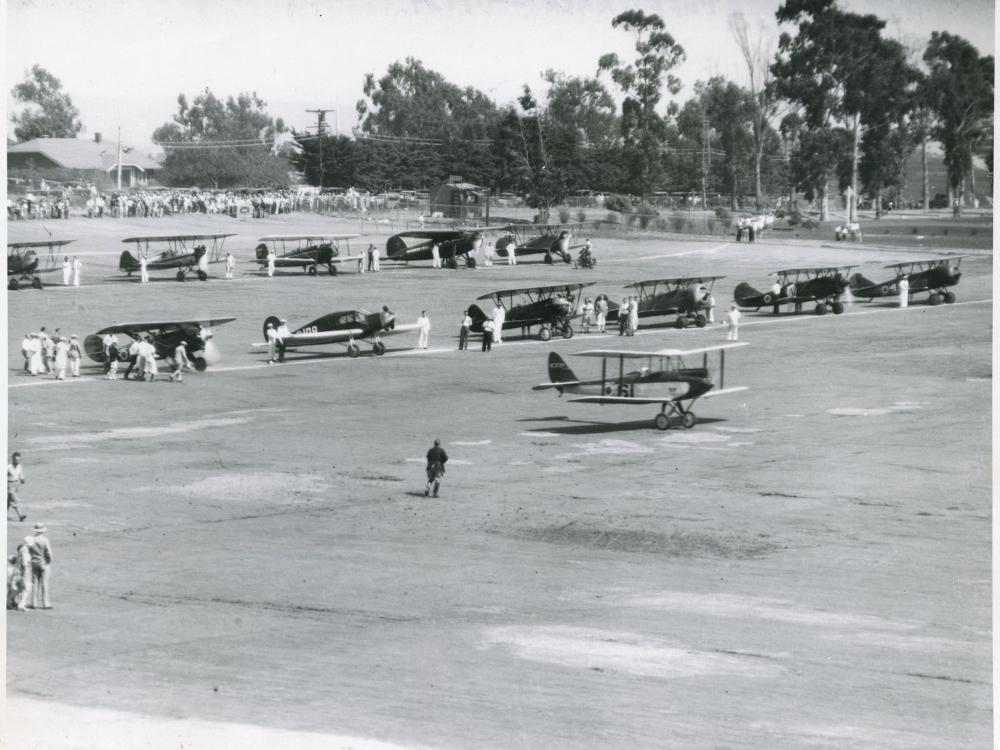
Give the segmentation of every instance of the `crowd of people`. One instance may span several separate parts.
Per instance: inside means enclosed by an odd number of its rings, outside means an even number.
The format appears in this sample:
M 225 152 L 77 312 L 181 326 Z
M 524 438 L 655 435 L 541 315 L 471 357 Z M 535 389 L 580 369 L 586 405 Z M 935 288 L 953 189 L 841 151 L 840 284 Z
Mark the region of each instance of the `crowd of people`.
M 80 377 L 80 361 L 84 352 L 76 335 L 65 336 L 58 328 L 50 335 L 44 325 L 38 332 L 26 333 L 21 345 L 21 353 L 24 359 L 23 371 L 32 376 L 51 375 L 60 380 L 65 380 L 68 372 L 73 377 Z

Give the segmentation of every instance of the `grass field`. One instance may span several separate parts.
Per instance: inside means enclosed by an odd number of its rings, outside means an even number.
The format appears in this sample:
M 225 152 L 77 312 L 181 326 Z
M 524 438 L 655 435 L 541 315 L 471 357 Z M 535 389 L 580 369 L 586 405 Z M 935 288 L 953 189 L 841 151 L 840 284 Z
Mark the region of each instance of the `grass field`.
M 9 613 L 7 635 L 8 746 L 47 748 L 387 747 L 464 748 L 988 748 L 992 738 L 990 429 L 992 257 L 988 249 L 966 259 L 955 305 L 853 303 L 843 316 L 746 314 L 740 336 L 751 344 L 727 358 L 726 383 L 751 390 L 695 405 L 699 420 L 693 430 L 652 430 L 655 407 L 600 407 L 567 403 L 530 387 L 546 380 L 545 356 L 597 347 L 690 348 L 726 340 L 723 326 L 684 331 L 646 326 L 629 342 L 591 334 L 544 343 L 510 337 L 489 353 L 455 350 L 462 309 L 489 290 L 580 279 L 618 299 L 632 280 L 691 274 L 726 274 L 714 290 L 721 307 L 741 280 L 762 288 L 775 268 L 849 262 L 874 279 L 886 263 L 915 257 L 913 249 L 776 238 L 749 246 L 720 240 L 601 239 L 593 272 L 536 264 L 440 272 L 418 265 L 365 275 L 261 277 L 248 261 L 257 236 L 344 230 L 336 220 L 294 214 L 260 222 L 197 216 L 148 221 L 68 221 L 55 225 L 84 261 L 84 287 L 21 291 L 8 296 L 8 442 L 24 454 L 26 523 L 8 523 L 9 549 L 39 520 L 47 524 L 54 551 L 52 612 Z M 22 376 L 18 348 L 23 333 L 43 325 L 83 336 L 115 321 L 237 315 L 215 333 L 224 362 L 181 383 L 106 382 L 93 367 L 76 383 Z M 414 351 L 415 337 L 394 337 L 385 356 L 348 359 L 340 348 L 291 355 L 285 366 L 270 367 L 249 347 L 272 312 L 300 324 L 326 311 L 384 305 L 410 323 L 425 309 L 433 324 L 429 351 Z M 235 281 L 133 283 L 113 279 L 122 236 L 203 231 L 236 232 L 229 242 L 245 272 Z M 423 456 L 437 436 L 451 456 L 440 499 L 423 497 Z M 35 239 L 41 226 L 12 224 L 9 240 Z

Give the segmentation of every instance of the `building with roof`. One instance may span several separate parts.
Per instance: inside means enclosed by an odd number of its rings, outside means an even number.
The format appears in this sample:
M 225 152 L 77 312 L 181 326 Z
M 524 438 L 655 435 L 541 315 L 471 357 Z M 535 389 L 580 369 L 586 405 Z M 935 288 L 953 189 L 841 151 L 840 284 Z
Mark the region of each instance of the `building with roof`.
M 7 171 L 22 170 L 34 172 L 43 177 L 64 178 L 72 174 L 82 179 L 101 184 L 117 184 L 118 149 L 117 143 L 102 142 L 101 133 L 96 133 L 93 140 L 70 138 L 39 138 L 7 146 Z M 122 188 L 146 186 L 162 167 L 158 162 L 134 149 L 123 144 L 121 158 Z
M 489 189 L 465 182 L 458 176 L 451 176 L 448 182 L 442 184 L 431 190 L 430 195 L 430 208 L 431 216 L 439 212 L 443 218 L 467 219 L 488 217 L 488 207 Z

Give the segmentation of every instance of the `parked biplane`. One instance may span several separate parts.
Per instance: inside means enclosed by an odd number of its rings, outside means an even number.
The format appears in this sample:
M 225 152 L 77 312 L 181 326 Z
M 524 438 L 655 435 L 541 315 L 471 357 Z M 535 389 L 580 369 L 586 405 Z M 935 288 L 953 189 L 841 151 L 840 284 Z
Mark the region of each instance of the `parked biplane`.
M 512 224 L 505 229 L 507 233 L 496 242 L 496 253 L 499 257 L 507 258 L 510 247 L 514 247 L 515 257 L 543 254 L 545 263 L 552 264 L 556 255 L 568 264 L 572 262 L 572 251 L 583 247 L 584 243 L 570 245 L 572 237 L 571 230 L 582 225 L 576 224 Z
M 794 304 L 796 313 L 801 312 L 803 302 L 816 301 L 815 312 L 819 315 L 825 314 L 829 309 L 835 314 L 840 314 L 845 310 L 840 298 L 849 285 L 847 275 L 856 266 L 831 266 L 780 270 L 773 273 L 777 280 L 774 288 L 763 294 L 744 281 L 734 289 L 734 299 L 740 307 L 758 310 L 762 307 L 772 306 L 776 314 L 780 305 Z
M 745 386 L 724 388 L 725 350 L 745 346 L 746 342 L 734 342 L 684 351 L 673 349 L 654 351 L 591 350 L 575 353 L 578 356 L 602 358 L 601 378 L 580 381 L 558 353 L 551 352 L 548 361 L 548 371 L 551 382 L 534 386 L 533 390 L 556 389 L 560 395 L 567 393 L 576 396 L 568 401 L 580 403 L 637 405 L 659 404 L 661 408 L 654 421 L 655 427 L 661 430 L 670 429 L 672 416 L 679 417 L 684 428 L 692 428 L 697 420 L 691 408 L 696 400 L 747 390 Z M 719 351 L 719 388 L 715 389 L 709 368 L 709 353 Z M 689 367 L 684 361 L 684 357 L 703 354 L 701 367 Z M 646 360 L 645 364 L 634 370 L 624 371 L 624 360 Z M 618 359 L 617 373 L 609 371 L 608 362 Z
M 640 318 L 658 316 L 677 315 L 675 322 L 676 327 L 685 328 L 692 324 L 704 328 L 708 321 L 707 315 L 715 282 L 725 276 L 698 276 L 696 277 L 680 277 L 640 281 L 629 284 L 624 288 L 635 289 L 639 297 L 639 307 L 638 314 Z
M 43 285 L 37 274 L 60 270 L 62 266 L 58 262 L 58 249 L 75 240 L 49 240 L 47 241 L 19 242 L 7 244 L 8 251 L 7 260 L 8 289 L 12 291 L 19 289 L 22 281 L 30 281 L 32 288 L 41 289 Z M 39 247 L 48 249 L 44 267 L 38 252 Z
M 361 235 L 353 234 L 326 234 L 324 235 L 301 235 L 267 236 L 259 238 L 259 243 L 255 249 L 255 260 L 262 268 L 266 268 L 269 249 L 275 251 L 275 268 L 298 268 L 310 275 L 317 275 L 319 266 L 326 266 L 330 275 L 337 275 L 336 263 L 362 260 L 363 254 L 351 255 L 349 241 Z
M 907 261 L 886 265 L 885 268 L 894 270 L 896 274 L 894 278 L 879 284 L 874 283 L 859 273 L 853 274 L 850 278 L 851 293 L 856 297 L 872 300 L 878 297 L 899 296 L 899 282 L 905 275 L 909 280 L 909 295 L 922 292 L 929 292 L 928 303 L 935 306 L 942 302 L 953 303 L 957 296 L 946 288 L 958 285 L 961 275 L 959 268 L 961 259 L 968 256 L 946 256 L 942 258 Z
M 188 273 L 194 273 L 199 280 L 205 281 L 208 277 L 208 264 L 221 262 L 220 258 L 225 239 L 235 235 L 226 234 L 147 236 L 127 238 L 121 241 L 128 244 L 135 243 L 135 254 L 147 257 L 147 270 L 177 269 L 176 276 L 177 281 L 185 281 Z M 126 249 L 120 254 L 119 269 L 129 276 L 140 271 L 140 260 Z M 167 243 L 167 248 L 150 257 L 150 244 Z M 203 241 L 211 243 L 211 249 L 205 244 L 195 244 Z
M 282 338 L 285 351 L 307 347 L 334 344 L 346 344 L 349 356 L 356 357 L 360 354 L 359 340 L 371 341 L 374 355 L 383 355 L 387 349 L 382 339 L 386 337 L 414 331 L 420 327 L 416 324 L 396 324 L 394 314 L 384 306 L 382 312 L 370 313 L 364 310 L 347 310 L 328 313 L 294 330 Z M 266 340 L 268 324 L 272 324 L 277 331 L 283 322 L 273 314 L 265 319 L 262 329 Z M 269 342 L 251 344 L 256 348 L 269 347 Z
M 531 326 L 539 326 L 538 337 L 543 341 L 550 340 L 554 331 L 566 338 L 573 337 L 572 320 L 580 315 L 580 290 L 596 282 L 586 282 L 495 291 L 481 296 L 477 300 L 492 299 L 495 305 L 506 310 L 502 329 L 520 328 L 530 334 Z M 483 331 L 483 323 L 488 317 L 475 303 L 469 307 L 469 314 L 473 321 L 471 330 L 478 333 Z M 526 301 L 515 304 L 516 298 L 522 298 Z
M 210 365 L 219 361 L 221 357 L 213 341 L 213 328 L 234 321 L 235 317 L 123 323 L 107 327 L 87 336 L 84 341 L 84 350 L 93 361 L 103 364 L 107 359 L 102 337 L 109 334 L 125 334 L 135 341 L 150 334 L 157 358 L 172 361 L 174 352 L 181 341 L 186 342 L 188 356 L 197 371 L 203 371 Z M 124 362 L 129 360 L 128 346 L 119 346 L 118 360 Z
M 457 258 L 463 257 L 468 268 L 476 267 L 476 260 L 473 254 L 483 241 L 484 231 L 502 229 L 506 227 L 452 227 L 450 228 L 410 230 L 395 234 L 386 241 L 387 260 L 404 262 L 426 260 L 433 260 L 432 246 L 436 243 L 439 248 L 439 256 L 444 266 L 457 269 Z

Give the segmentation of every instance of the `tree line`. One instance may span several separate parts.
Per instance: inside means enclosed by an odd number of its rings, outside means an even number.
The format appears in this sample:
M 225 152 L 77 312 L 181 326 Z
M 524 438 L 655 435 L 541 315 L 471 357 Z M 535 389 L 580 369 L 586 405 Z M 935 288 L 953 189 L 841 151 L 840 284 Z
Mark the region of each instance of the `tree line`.
M 516 102 L 502 107 L 474 87 L 459 87 L 413 57 L 392 63 L 382 76 L 366 75 L 352 138 L 327 131 L 321 115 L 318 132 L 289 130 L 254 93 L 219 99 L 207 89 L 190 101 L 181 93 L 176 115 L 152 134 L 166 152 L 163 180 L 173 185 L 256 186 L 285 184 L 290 164 L 311 185 L 360 188 L 375 191 L 427 188 L 454 174 L 491 189 L 523 194 L 532 205 L 545 209 L 582 190 L 650 196 L 660 192 L 699 197 L 706 206 L 711 195 L 725 195 L 734 209 L 746 195 L 757 206 L 770 205 L 779 194 L 815 201 L 824 215 L 831 196 L 847 191 L 871 197 L 877 208 L 902 187 L 904 162 L 919 150 L 924 164 L 924 206 L 928 206 L 927 147 L 931 140 L 942 144 L 951 200 L 963 204 L 976 154 L 984 154 L 992 177 L 993 56 L 982 56 L 968 40 L 944 31 L 934 32 L 922 49 L 909 48 L 885 35 L 886 22 L 874 15 L 847 12 L 833 0 L 785 0 L 775 12 L 781 31 L 776 43 L 739 13 L 729 18 L 730 31 L 745 64 L 745 85 L 719 77 L 695 82 L 688 100 L 677 103 L 684 84 L 675 74 L 686 53 L 660 16 L 633 9 L 614 16 L 610 24 L 633 41 L 634 56 L 601 55 L 593 76 L 576 76 L 553 70 L 544 71 L 545 93 L 539 97 L 526 83 Z M 16 101 L 30 106 L 12 118 L 19 141 L 45 133 L 70 138 L 80 130 L 77 111 L 54 77 L 37 66 L 12 92 Z

